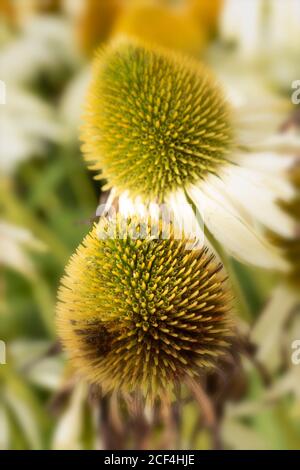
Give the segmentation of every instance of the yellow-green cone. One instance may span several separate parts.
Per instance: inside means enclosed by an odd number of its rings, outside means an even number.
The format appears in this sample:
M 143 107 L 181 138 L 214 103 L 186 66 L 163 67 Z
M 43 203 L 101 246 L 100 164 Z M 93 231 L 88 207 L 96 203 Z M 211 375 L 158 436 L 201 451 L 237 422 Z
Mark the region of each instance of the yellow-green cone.
M 196 377 L 204 370 L 209 370 L 217 365 L 219 359 L 228 349 L 231 333 L 231 297 L 223 268 L 206 248 L 186 251 L 186 241 L 174 239 L 173 230 L 170 226 L 170 238 L 163 240 L 164 226 L 157 226 L 159 239 L 152 239 L 148 222 L 142 222 L 145 232 L 143 240 L 133 236 L 133 228 L 142 229 L 138 219 L 126 220 L 118 218 L 116 228 L 125 227 L 125 236 L 121 239 L 104 236 L 113 228 L 112 222 L 105 219 L 100 222 L 85 239 L 70 260 L 60 287 L 57 311 L 57 322 L 60 338 L 74 365 L 90 382 L 100 384 L 105 391 L 116 389 L 128 391 L 139 390 L 146 396 L 152 398 L 171 389 L 175 383 L 181 383 L 187 376 Z
M 170 191 L 201 179 L 209 172 L 216 172 L 218 165 L 223 163 L 229 151 L 232 135 L 228 106 L 219 87 L 211 73 L 201 64 L 178 54 L 154 47 L 145 46 L 135 41 L 119 40 L 100 52 L 95 59 L 92 82 L 88 93 L 84 127 L 82 132 L 83 148 L 87 161 L 92 163 L 92 168 L 102 172 L 101 177 L 107 179 L 108 187 L 113 187 L 119 192 L 128 190 L 131 196 L 139 195 L 146 201 L 153 200 L 162 201 Z

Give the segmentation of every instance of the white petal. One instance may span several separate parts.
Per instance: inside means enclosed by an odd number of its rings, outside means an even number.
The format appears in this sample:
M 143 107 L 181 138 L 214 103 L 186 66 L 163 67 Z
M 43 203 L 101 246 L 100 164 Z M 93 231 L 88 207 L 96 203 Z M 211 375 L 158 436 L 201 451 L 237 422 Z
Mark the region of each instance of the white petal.
M 248 104 L 243 108 L 239 108 L 234 116 L 234 123 L 237 134 L 237 139 L 240 145 L 256 148 L 257 145 L 262 145 L 275 135 L 286 118 L 286 116 L 289 111 L 290 103 L 266 100 L 258 105 L 253 102 Z
M 258 346 L 257 357 L 261 362 L 268 366 L 268 369 L 274 371 L 280 364 L 281 349 L 282 345 L 280 341 L 284 325 L 298 301 L 296 293 L 283 284 L 276 287 L 273 292 L 271 298 L 263 312 L 261 314 L 251 333 L 251 340 Z M 270 325 L 272 325 L 271 331 L 270 329 Z
M 39 387 L 52 391 L 56 391 L 58 389 L 62 382 L 64 370 L 63 365 L 58 359 L 54 358 L 46 358 L 36 363 L 28 373 L 28 378 L 31 382 Z
M 82 432 L 83 422 L 82 420 L 84 400 L 86 399 L 86 388 L 84 384 L 80 383 L 76 387 L 73 392 L 69 406 L 59 421 L 54 435 L 52 448 L 58 450 L 77 450 L 81 448 L 82 444 L 80 438 Z
M 159 205 L 154 203 L 147 204 L 143 203 L 141 197 L 132 198 L 129 196 L 128 191 L 122 193 L 119 197 L 119 211 L 122 216 L 126 218 L 132 216 L 137 215 L 141 217 L 151 217 L 158 221 L 160 210 Z
M 242 216 L 237 210 L 223 194 L 207 182 L 201 184 L 201 189 L 193 185 L 187 189 L 190 196 L 196 205 L 202 204 L 204 223 L 215 238 L 232 256 L 240 260 L 240 261 L 270 269 L 287 269 L 286 263 L 281 259 L 273 248 L 267 242 L 263 237 L 256 233 L 255 229 Z
M 135 204 L 133 199 L 129 197 L 127 190 L 126 192 L 122 193 L 119 198 L 119 212 L 125 217 L 129 217 L 135 214 L 136 212 Z
M 288 159 L 288 155 L 292 155 L 294 159 L 299 159 L 300 151 L 300 136 L 293 132 L 286 132 L 282 133 L 277 133 L 271 136 L 263 142 L 259 142 L 251 146 L 252 148 L 263 151 L 266 149 L 283 155 L 278 155 L 283 159 Z
M 115 215 L 115 209 L 113 205 L 113 203 L 116 197 L 116 192 L 114 188 L 110 190 L 110 192 L 107 199 L 104 203 L 101 202 L 98 206 L 96 210 L 96 217 L 100 217 L 109 214 L 107 215 L 111 216 Z
M 267 173 L 278 174 L 282 174 L 287 171 L 291 169 L 297 160 L 297 156 L 296 158 L 295 155 L 284 154 L 286 155 L 276 153 L 271 151 L 259 151 L 250 154 L 246 153 L 237 153 L 231 156 L 231 161 L 239 165 L 239 166 Z M 300 138 L 299 140 L 299 153 L 300 151 Z
M 201 217 L 201 208 L 198 209 L 198 215 L 194 208 L 190 203 L 189 203 L 183 190 L 178 190 L 167 199 L 167 206 L 170 207 L 172 212 L 171 216 L 176 224 L 176 233 L 179 238 L 183 237 L 188 240 L 191 240 L 193 244 L 188 244 L 188 248 L 193 249 L 195 248 L 200 249 L 204 244 L 204 229 Z M 192 241 L 196 239 L 196 244 Z
M 236 84 L 237 90 L 235 93 L 239 92 L 243 99 L 239 102 L 235 99 L 232 103 L 234 107 L 233 112 L 233 123 L 236 130 L 237 140 L 240 145 L 247 146 L 256 148 L 258 145 L 262 145 L 269 141 L 273 136 L 277 134 L 282 125 L 291 111 L 291 104 L 289 100 L 284 98 L 279 97 L 274 94 L 270 93 L 269 89 L 262 85 L 258 84 L 251 87 L 246 83 L 242 85 Z
M 216 177 L 210 179 L 214 185 L 224 192 L 228 194 L 242 205 L 244 210 L 248 212 L 253 218 L 268 228 L 286 237 L 292 237 L 295 232 L 295 221 L 279 207 L 278 200 L 291 200 L 296 193 L 290 184 L 278 175 L 273 175 L 267 174 L 247 168 L 243 168 L 233 165 L 230 167 L 225 167 L 220 175 L 220 179 Z

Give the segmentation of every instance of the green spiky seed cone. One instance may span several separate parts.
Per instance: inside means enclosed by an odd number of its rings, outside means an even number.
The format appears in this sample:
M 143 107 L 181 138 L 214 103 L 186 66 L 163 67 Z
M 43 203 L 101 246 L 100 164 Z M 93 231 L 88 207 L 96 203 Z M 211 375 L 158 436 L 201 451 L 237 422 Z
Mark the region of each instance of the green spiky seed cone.
M 231 296 L 222 266 L 206 248 L 186 251 L 186 240 L 175 239 L 173 230 L 170 225 L 170 238 L 164 239 L 164 226 L 157 226 L 158 239 L 153 239 L 150 224 L 144 221 L 142 226 L 144 231 L 143 240 L 133 235 L 133 227 L 140 234 L 141 225 L 138 219 L 125 220 L 118 217 L 116 226 L 104 218 L 84 240 L 70 260 L 60 287 L 57 311 L 57 322 L 60 338 L 74 365 L 90 382 L 101 385 L 105 391 L 117 389 L 127 391 L 140 390 L 144 396 L 153 398 L 173 388 L 174 384 L 183 382 L 187 377 L 194 377 L 217 366 L 219 358 L 226 353 L 229 345 L 232 328 L 230 311 L 231 307 Z M 123 238 L 115 237 L 123 226 Z M 106 235 L 113 229 L 114 238 Z
M 140 196 L 147 202 L 151 200 L 162 201 L 169 192 L 190 183 L 195 183 L 209 172 L 216 173 L 218 165 L 225 162 L 232 140 L 232 133 L 228 106 L 224 99 L 222 91 L 209 70 L 197 62 L 172 52 L 123 39 L 115 42 L 99 53 L 95 60 L 92 81 L 87 98 L 86 112 L 84 118 L 85 124 L 82 130 L 83 150 L 86 159 L 94 170 L 101 171 L 100 177 L 108 181 L 107 189 L 113 187 L 119 192 L 128 190 L 131 196 Z

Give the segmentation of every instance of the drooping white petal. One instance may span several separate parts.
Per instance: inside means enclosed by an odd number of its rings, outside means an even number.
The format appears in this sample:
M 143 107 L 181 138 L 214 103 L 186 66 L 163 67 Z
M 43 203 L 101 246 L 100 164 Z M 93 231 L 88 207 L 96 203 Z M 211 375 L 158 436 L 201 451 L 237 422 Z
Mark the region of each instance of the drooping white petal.
M 74 390 L 72 394 L 69 406 L 59 421 L 53 437 L 52 448 L 58 450 L 77 450 L 82 448 L 81 435 L 83 427 L 83 413 L 84 401 L 86 398 L 86 388 L 85 384 L 79 383 Z
M 272 175 L 251 169 L 233 165 L 225 168 L 220 173 L 220 178 L 213 176 L 209 180 L 223 192 L 228 194 L 235 200 L 252 216 L 254 220 L 258 220 L 263 225 L 281 235 L 288 237 L 293 237 L 295 230 L 295 220 L 282 210 L 278 204 L 279 200 L 291 200 L 295 194 L 293 187 L 283 178 L 278 174 Z
M 232 119 L 237 141 L 240 145 L 255 148 L 259 145 L 263 145 L 275 136 L 283 125 L 292 110 L 292 106 L 290 100 L 279 96 L 271 92 L 268 85 L 262 81 L 257 81 L 257 77 L 250 70 L 246 77 L 237 70 L 235 75 L 239 78 L 232 77 L 233 72 L 225 74 L 221 72 L 219 75 L 225 85 L 228 99 L 232 107 Z
M 171 209 L 171 216 L 176 225 L 175 233 L 178 238 L 184 238 L 193 242 L 189 244 L 189 248 L 201 248 L 204 244 L 204 231 L 203 222 L 201 216 L 201 208 L 198 209 L 194 207 L 189 203 L 183 190 L 180 189 L 171 194 L 167 200 L 167 204 Z
M 265 95 L 260 98 L 255 97 L 251 100 L 247 102 L 245 106 L 238 107 L 233 115 L 234 124 L 238 143 L 242 146 L 246 146 L 251 148 L 256 148 L 257 145 L 262 145 L 269 141 L 278 131 L 282 125 L 290 109 L 290 104 L 287 100 L 278 99 Z
M 288 171 L 292 169 L 293 165 L 295 165 L 297 158 L 295 155 L 284 155 L 280 154 L 270 151 L 259 151 L 250 154 L 237 152 L 230 157 L 231 161 L 242 167 L 264 172 L 266 174 L 270 174 L 270 173 L 274 175 L 279 174 L 281 175 Z M 300 139 L 299 142 L 300 145 Z M 285 177 L 286 180 L 286 174 Z
M 271 136 L 267 139 L 262 142 L 259 142 L 252 144 L 252 149 L 259 151 L 265 151 L 277 152 L 279 157 L 283 159 L 288 159 L 291 155 L 294 159 L 300 156 L 300 137 L 297 133 L 291 132 L 280 132 L 282 133 L 277 133 Z
M 151 217 L 158 220 L 160 211 L 159 205 L 154 203 L 145 204 L 140 197 L 132 198 L 129 196 L 128 191 L 124 191 L 119 197 L 119 211 L 122 216 L 126 218 L 132 216 L 137 215 L 141 217 Z
M 144 209 L 143 204 L 139 207 L 135 200 L 130 197 L 127 191 L 123 193 L 122 193 L 119 198 L 119 212 L 125 217 L 129 217 L 135 215 L 144 215 Z
M 284 325 L 286 322 L 293 309 L 297 303 L 298 299 L 296 294 L 293 290 L 288 288 L 285 284 L 280 284 L 272 293 L 272 295 L 266 307 L 261 314 L 251 333 L 251 341 L 257 345 L 257 358 L 265 365 L 274 372 L 280 365 L 281 348 L 280 339 Z M 269 326 L 272 325 L 271 331 L 269 331 Z
M 114 216 L 115 214 L 115 209 L 113 205 L 113 203 L 116 197 L 116 193 L 115 188 L 112 188 L 105 202 L 101 202 L 101 200 L 96 210 L 96 217 L 107 216 Z
M 287 269 L 287 265 L 268 242 L 261 236 L 257 232 L 254 228 L 233 205 L 230 200 L 216 188 L 212 186 L 209 182 L 205 181 L 198 187 L 193 185 L 186 189 L 196 205 L 202 207 L 204 223 L 215 238 L 224 248 L 229 254 L 243 262 L 263 267 L 269 269 L 279 269 L 283 270 Z

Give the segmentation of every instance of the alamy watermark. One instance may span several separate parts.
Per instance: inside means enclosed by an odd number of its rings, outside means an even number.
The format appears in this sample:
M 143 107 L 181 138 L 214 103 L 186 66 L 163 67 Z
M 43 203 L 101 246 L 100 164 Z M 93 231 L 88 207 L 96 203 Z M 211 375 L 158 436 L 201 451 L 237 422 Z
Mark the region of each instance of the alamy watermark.
M 297 105 L 300 104 L 300 80 L 294 80 L 291 85 L 291 87 L 294 91 L 291 96 L 291 100 L 293 104 Z
M 106 204 L 99 205 L 96 212 L 96 216 L 100 218 L 104 216 L 109 222 L 103 231 L 103 225 L 99 224 L 98 235 L 99 239 L 125 239 L 128 235 L 133 239 L 143 239 L 147 238 L 164 240 L 172 238 L 186 241 L 186 249 L 192 250 L 201 248 L 204 244 L 204 213 L 203 209 L 199 210 L 188 203 L 181 203 L 176 205 L 176 211 L 172 209 L 166 204 L 151 204 L 151 206 L 146 208 L 143 204 L 136 205 L 128 211 L 121 210 L 122 217 L 119 217 L 119 212 L 111 205 L 108 209 Z
M 0 365 L 2 365 L 6 364 L 6 343 L 4 341 L 0 340 Z
M 292 360 L 293 365 L 300 365 L 300 339 L 297 339 L 292 342 L 291 347 L 293 350 L 291 357 L 291 362 Z

